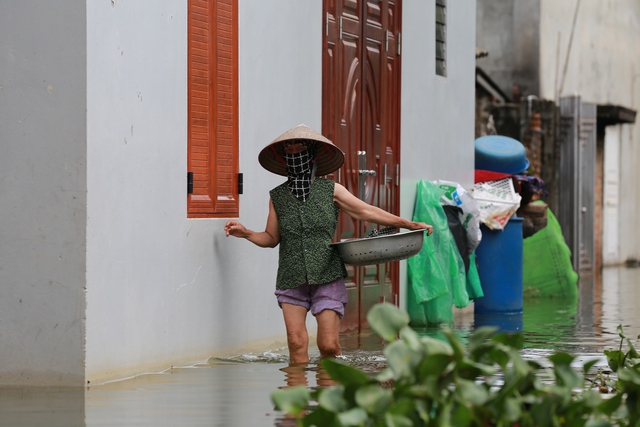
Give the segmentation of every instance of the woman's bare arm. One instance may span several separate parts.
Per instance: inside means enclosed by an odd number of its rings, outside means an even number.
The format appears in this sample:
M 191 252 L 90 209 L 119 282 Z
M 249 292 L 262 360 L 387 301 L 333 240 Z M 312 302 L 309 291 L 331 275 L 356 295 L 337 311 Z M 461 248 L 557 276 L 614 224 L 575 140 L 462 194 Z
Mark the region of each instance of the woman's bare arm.
M 263 232 L 258 232 L 248 229 L 238 222 L 231 220 L 226 223 L 225 228 L 226 236 L 232 236 L 246 239 L 260 247 L 270 247 L 272 248 L 278 245 L 280 241 L 280 236 L 278 228 L 278 222 L 276 213 L 270 198 L 269 203 L 269 212 L 265 229 Z
M 413 222 L 397 216 L 383 210 L 375 206 L 370 205 L 356 197 L 340 184 L 336 183 L 334 193 L 334 201 L 338 206 L 342 210 L 354 219 L 371 222 L 376 224 L 414 230 L 424 229 L 428 230 L 427 236 L 433 232 L 432 226 L 422 222 Z

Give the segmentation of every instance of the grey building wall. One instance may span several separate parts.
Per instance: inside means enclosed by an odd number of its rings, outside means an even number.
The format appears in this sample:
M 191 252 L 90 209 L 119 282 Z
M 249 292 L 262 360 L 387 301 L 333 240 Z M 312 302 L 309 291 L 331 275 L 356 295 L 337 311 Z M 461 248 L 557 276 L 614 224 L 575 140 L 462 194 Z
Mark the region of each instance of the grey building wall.
M 488 52 L 488 56 L 478 59 L 477 63 L 506 94 L 516 101 L 520 96 L 539 95 L 540 40 L 538 31 L 540 20 L 540 0 L 478 0 L 477 4 L 476 25 L 476 46 Z
M 513 6 L 513 39 L 516 46 L 514 50 L 514 68 L 513 79 L 518 94 L 524 97 L 531 95 L 540 96 L 539 74 L 540 68 L 540 37 L 539 33 L 540 17 L 540 0 L 521 0 L 515 2 Z
M 637 110 L 640 104 L 640 3 L 636 0 L 562 1 L 552 0 L 477 0 L 477 46 L 490 52 L 487 57 L 478 59 L 477 64 L 510 96 L 517 85 L 519 96 L 537 95 L 541 98 L 557 102 L 561 96 L 580 95 L 583 101 L 596 104 L 613 104 Z M 640 195 L 634 184 L 640 180 L 640 173 L 637 167 L 640 161 L 640 133 L 638 123 L 607 130 L 612 136 L 605 138 L 604 154 L 606 167 L 604 190 L 603 228 L 604 264 L 617 264 L 640 259 L 640 241 L 628 237 L 640 234 Z
M 640 3 L 636 0 L 567 1 L 541 0 L 540 38 L 541 49 L 540 60 L 541 96 L 552 100 L 555 92 L 560 96 L 578 94 L 587 102 L 598 104 L 614 104 L 637 110 L 640 106 Z M 606 129 L 611 135 L 605 138 L 604 154 L 606 167 L 603 198 L 605 202 L 604 217 L 605 231 L 603 238 L 605 264 L 617 264 L 640 259 L 640 241 L 636 238 L 640 233 L 640 194 L 635 183 L 640 182 L 640 144 L 639 119 L 632 125 L 619 125 L 618 129 Z M 577 4 L 579 6 L 574 28 L 573 19 Z
M 81 385 L 84 381 L 85 259 L 86 198 L 86 35 L 85 4 L 84 0 L 61 0 L 54 2 L 1 1 L 0 7 L 0 384 Z

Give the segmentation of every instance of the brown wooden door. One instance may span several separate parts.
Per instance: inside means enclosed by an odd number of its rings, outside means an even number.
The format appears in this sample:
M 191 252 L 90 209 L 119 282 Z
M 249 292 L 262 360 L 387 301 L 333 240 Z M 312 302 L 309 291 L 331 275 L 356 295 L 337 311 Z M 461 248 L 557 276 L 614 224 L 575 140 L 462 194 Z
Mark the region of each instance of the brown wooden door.
M 324 4 L 325 26 L 323 64 L 323 133 L 346 152 L 346 163 L 333 177 L 359 198 L 395 214 L 399 212 L 398 196 L 400 116 L 400 58 L 398 48 L 400 32 L 401 0 L 360 1 L 352 0 L 327 0 Z M 367 328 L 366 314 L 371 306 L 381 300 L 396 302 L 398 290 L 398 262 L 355 268 L 349 267 L 348 289 L 349 301 L 342 325 L 343 329 Z M 360 237 L 377 228 L 376 224 L 356 222 L 342 213 L 337 236 L 342 239 Z

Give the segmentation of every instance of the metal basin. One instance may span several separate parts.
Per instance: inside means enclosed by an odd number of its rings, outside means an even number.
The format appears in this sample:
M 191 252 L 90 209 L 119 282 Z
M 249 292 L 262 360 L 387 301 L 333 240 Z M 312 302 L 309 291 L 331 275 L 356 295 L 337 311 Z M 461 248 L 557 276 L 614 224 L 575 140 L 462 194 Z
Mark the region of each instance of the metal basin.
M 375 237 L 352 239 L 330 244 L 336 248 L 344 263 L 355 266 L 359 266 L 380 264 L 398 260 L 406 259 L 419 253 L 423 245 L 424 235 L 426 230 L 416 230 L 407 232 Z

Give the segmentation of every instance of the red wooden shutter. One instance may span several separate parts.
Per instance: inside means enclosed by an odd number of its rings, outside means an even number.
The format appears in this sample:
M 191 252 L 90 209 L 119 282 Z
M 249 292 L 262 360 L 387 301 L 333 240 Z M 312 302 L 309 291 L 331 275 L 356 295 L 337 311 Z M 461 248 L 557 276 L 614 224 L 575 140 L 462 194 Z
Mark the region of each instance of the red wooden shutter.
M 193 172 L 193 193 L 188 195 L 188 217 L 215 217 L 238 216 L 239 211 L 237 178 L 238 174 L 238 83 L 237 0 L 189 0 L 188 19 L 188 171 Z

